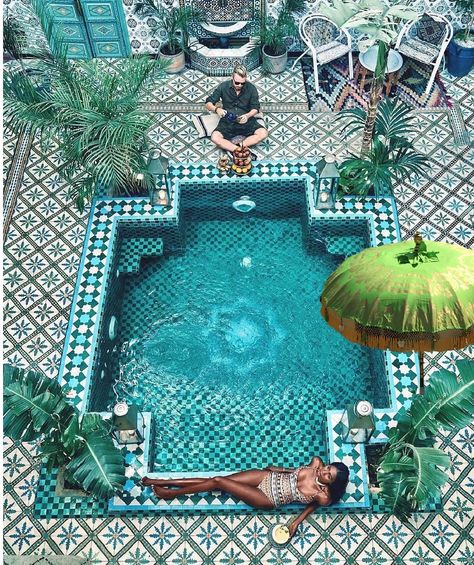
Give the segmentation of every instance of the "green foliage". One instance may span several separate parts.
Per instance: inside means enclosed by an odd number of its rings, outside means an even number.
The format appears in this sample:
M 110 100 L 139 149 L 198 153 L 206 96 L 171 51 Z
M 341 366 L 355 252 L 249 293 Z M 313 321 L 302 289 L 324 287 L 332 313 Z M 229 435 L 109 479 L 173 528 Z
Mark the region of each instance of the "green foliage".
M 105 186 L 110 195 L 130 194 L 136 186 L 134 180 L 137 173 L 146 173 L 148 148 L 147 133 L 154 119 L 139 108 L 140 99 L 149 87 L 151 80 L 161 68 L 160 63 L 145 56 L 119 60 L 112 70 L 102 61 L 90 60 L 73 63 L 64 58 L 54 59 L 42 66 L 42 80 L 46 79 L 46 87 L 39 89 L 38 80 L 25 72 L 9 71 L 4 72 L 4 112 L 5 126 L 17 132 L 28 128 L 39 133 L 44 138 L 57 138 L 64 163 L 59 169 L 59 173 L 70 185 L 71 194 L 80 210 L 93 197 L 98 186 Z
M 79 414 L 78 410 L 66 401 L 63 390 L 57 381 L 38 373 L 30 372 L 4 365 L 4 431 L 5 435 L 19 441 L 29 441 L 38 440 L 41 456 L 50 472 L 54 468 L 65 466 L 66 476 L 86 491 L 100 498 L 108 498 L 123 486 L 126 480 L 123 457 L 120 451 L 116 448 L 110 435 L 110 428 L 98 414 L 92 413 Z
M 58 382 L 42 375 L 5 365 L 3 376 L 3 391 L 4 395 L 3 418 L 5 434 L 15 440 L 22 441 L 33 441 L 39 438 L 44 434 L 63 428 L 69 423 L 74 413 L 74 408 L 63 399 L 61 387 Z
M 402 521 L 406 521 L 414 510 L 422 509 L 430 499 L 439 497 L 441 488 L 446 481 L 446 474 L 443 470 L 449 467 L 450 459 L 442 450 L 432 447 L 436 435 L 441 429 L 449 431 L 457 430 L 469 424 L 474 412 L 474 363 L 468 360 L 461 360 L 456 363 L 460 375 L 458 380 L 455 373 L 444 369 L 433 374 L 423 396 L 416 395 L 409 410 L 402 409 L 396 416 L 397 425 L 390 430 L 390 437 L 387 449 L 379 462 L 377 477 L 381 490 L 381 496 L 386 504 Z
M 468 21 L 467 21 L 463 31 L 455 36 L 465 41 L 469 40 L 471 31 L 474 24 L 474 0 L 453 0 L 456 9 L 457 9 L 462 13 L 466 13 L 469 17 Z
M 276 18 L 266 16 L 263 18 L 258 39 L 256 40 L 257 48 L 264 47 L 267 54 L 271 56 L 276 56 L 283 55 L 287 50 L 287 40 L 297 37 L 298 31 L 298 26 L 295 20 L 295 15 L 303 13 L 305 6 L 305 0 L 284 0 L 281 5 Z
M 3 51 L 15 59 L 21 59 L 22 55 L 27 43 L 26 38 L 26 34 L 18 18 L 12 14 L 7 12 L 3 19 Z
M 373 141 L 370 150 L 360 158 L 355 155 L 341 163 L 339 169 L 341 177 L 340 182 L 340 194 L 353 194 L 361 196 L 366 196 L 373 193 L 377 197 L 384 195 L 392 191 L 394 182 L 400 181 L 414 173 L 420 175 L 428 165 L 428 160 L 424 155 L 416 151 L 412 143 L 404 136 L 413 134 L 417 131 L 411 124 L 411 110 L 403 103 L 385 98 L 380 104 L 375 120 Z M 352 121 L 342 130 L 347 135 L 351 135 L 364 129 L 367 117 L 367 112 L 360 108 L 342 111 L 338 119 L 350 116 Z
M 64 162 L 57 170 L 70 187 L 70 193 L 81 211 L 98 189 L 104 187 L 109 195 L 129 194 L 144 189 L 135 180 L 137 174 L 144 174 L 148 182 L 147 167 L 148 147 L 147 132 L 154 120 L 140 108 L 140 100 L 151 88 L 153 79 L 163 68 L 163 63 L 146 56 L 142 56 L 120 59 L 112 66 L 101 60 L 88 60 L 75 62 L 67 59 L 67 50 L 62 37 L 54 33 L 51 16 L 46 6 L 37 0 L 33 0 L 40 21 L 54 53 L 38 52 L 35 72 L 26 72 L 24 68 L 4 71 L 4 118 L 6 127 L 18 133 L 27 129 L 33 133 L 38 133 L 42 139 L 54 138 L 58 140 L 60 152 Z
M 389 45 L 395 42 L 399 32 L 399 25 L 401 21 L 409 21 L 418 17 L 419 13 L 406 4 L 398 3 L 389 6 L 384 0 L 332 0 L 331 5 L 321 5 L 319 11 L 339 27 L 356 30 L 361 33 L 363 37 L 358 44 L 360 51 L 364 52 L 370 47 L 381 42 Z
M 151 29 L 153 34 L 163 31 L 166 37 L 165 44 L 162 49 L 165 54 L 171 55 L 175 55 L 183 51 L 187 53 L 190 47 L 189 28 L 190 24 L 194 22 L 205 22 L 205 13 L 201 10 L 189 5 L 181 7 L 171 8 L 165 8 L 153 0 L 143 0 L 135 3 L 134 12 L 138 15 L 146 17 L 153 18 L 154 24 Z
M 108 498 L 122 486 L 125 482 L 123 456 L 115 446 L 110 435 L 110 429 L 98 414 L 86 413 L 82 418 L 77 432 L 73 431 L 81 438 L 83 447 L 70 461 L 66 467 L 66 475 L 75 483 L 81 484 L 86 492 L 93 492 L 97 497 Z

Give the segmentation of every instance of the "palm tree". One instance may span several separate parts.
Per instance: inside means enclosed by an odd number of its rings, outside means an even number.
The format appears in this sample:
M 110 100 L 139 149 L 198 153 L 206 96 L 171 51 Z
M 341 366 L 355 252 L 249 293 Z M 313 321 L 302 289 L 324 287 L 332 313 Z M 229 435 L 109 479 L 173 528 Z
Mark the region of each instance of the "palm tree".
M 34 6 L 54 53 L 37 53 L 38 72 L 33 75 L 25 72 L 23 68 L 8 70 L 4 72 L 4 112 L 5 126 L 18 133 L 26 128 L 45 137 L 57 137 L 64 162 L 58 170 L 62 177 L 70 184 L 72 194 L 80 211 L 98 190 L 106 190 L 109 195 L 128 194 L 138 187 L 136 176 L 141 173 L 149 180 L 146 172 L 148 148 L 147 132 L 153 123 L 153 118 L 140 109 L 140 100 L 151 86 L 153 77 L 164 68 L 162 63 L 147 56 L 133 57 L 119 60 L 112 66 L 106 62 L 95 59 L 75 62 L 67 59 L 67 49 L 60 36 L 54 34 L 47 6 L 40 4 L 35 0 Z
M 361 52 L 365 52 L 370 47 L 374 45 L 378 46 L 376 67 L 374 73 L 374 79 L 371 88 L 361 150 L 361 156 L 369 152 L 372 144 L 375 120 L 383 86 L 385 70 L 390 46 L 397 39 L 400 20 L 410 21 L 418 17 L 419 13 L 411 8 L 402 4 L 388 5 L 382 0 L 332 0 L 332 6 L 327 6 L 323 4 L 320 8 L 320 12 L 333 21 L 338 27 L 357 30 L 364 38 L 357 43 Z
M 346 194 L 356 194 L 360 196 L 365 196 L 372 192 L 378 197 L 391 192 L 395 181 L 399 182 L 413 173 L 421 175 L 428 164 L 427 157 L 416 151 L 412 142 L 405 136 L 415 136 L 416 130 L 411 124 L 412 111 L 406 104 L 395 99 L 391 100 L 386 98 L 380 103 L 375 119 L 373 129 L 373 138 L 368 152 L 359 157 L 355 155 L 341 163 L 339 168 L 341 177 L 340 182 L 341 191 Z M 340 112 L 338 119 L 342 119 L 351 115 L 351 121 L 342 131 L 347 135 L 351 135 L 355 132 L 365 129 L 368 111 L 358 108 Z

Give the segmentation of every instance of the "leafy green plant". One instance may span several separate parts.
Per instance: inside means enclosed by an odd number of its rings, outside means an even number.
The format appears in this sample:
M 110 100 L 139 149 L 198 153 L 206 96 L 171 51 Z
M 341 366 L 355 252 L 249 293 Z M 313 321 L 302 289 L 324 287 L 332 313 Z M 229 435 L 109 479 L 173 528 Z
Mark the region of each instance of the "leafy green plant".
M 373 45 L 377 45 L 377 61 L 370 93 L 361 149 L 361 156 L 369 152 L 374 134 L 374 126 L 384 81 L 385 70 L 390 47 L 395 41 L 398 35 L 400 22 L 413 20 L 418 17 L 419 13 L 407 5 L 400 3 L 390 5 L 383 0 L 332 0 L 331 5 L 320 5 L 320 12 L 341 28 L 354 29 L 362 34 L 362 38 L 358 43 L 359 50 L 364 52 Z
M 181 7 L 171 8 L 165 8 L 159 5 L 153 0 L 143 0 L 135 3 L 134 9 L 134 13 L 141 16 L 153 18 L 154 24 L 151 29 L 153 34 L 163 31 L 166 39 L 161 49 L 164 54 L 171 55 L 175 55 L 183 51 L 188 54 L 190 47 L 189 25 L 194 22 L 205 22 L 205 15 L 203 11 L 190 5 Z
M 26 38 L 26 34 L 21 23 L 17 17 L 7 11 L 7 12 L 3 19 L 3 51 L 9 55 L 14 59 L 21 59 L 27 44 Z
M 457 9 L 462 13 L 466 13 L 469 17 L 465 26 L 462 30 L 456 33 L 456 37 L 464 41 L 468 41 L 470 39 L 470 35 L 474 26 L 474 0 L 453 0 L 456 9 Z
M 153 122 L 153 117 L 145 113 L 139 106 L 140 100 L 158 69 L 158 62 L 146 56 L 120 60 L 113 69 L 105 68 L 104 63 L 94 60 L 72 63 L 66 60 L 59 62 L 53 72 L 48 73 L 48 88 L 39 90 L 37 83 L 27 74 L 11 71 L 4 72 L 5 122 L 6 127 L 18 132 L 27 127 L 45 137 L 59 139 L 60 152 L 64 160 L 58 171 L 70 186 L 70 192 L 81 212 L 85 205 L 95 194 L 98 187 L 105 187 L 109 195 L 129 194 L 140 189 L 135 180 L 138 174 L 146 174 L 148 147 L 147 132 Z
M 298 32 L 298 26 L 295 20 L 295 15 L 304 11 L 305 5 L 305 0 L 284 0 L 281 5 L 277 14 L 276 19 L 270 16 L 266 16 L 262 19 L 259 36 L 254 41 L 257 49 L 263 47 L 267 55 L 274 56 L 283 55 L 287 50 L 287 40 L 296 37 Z
M 388 446 L 379 463 L 377 477 L 381 490 L 380 494 L 386 504 L 397 517 L 404 521 L 408 520 L 412 512 L 423 508 L 429 500 L 439 497 L 441 488 L 446 481 L 446 474 L 440 469 L 448 469 L 451 458 L 440 449 L 433 447 L 437 434 L 440 430 L 453 431 L 460 429 L 471 422 L 474 411 L 474 363 L 469 360 L 461 360 L 456 363 L 459 373 L 459 380 L 454 372 L 444 369 L 433 373 L 423 396 L 416 394 L 409 410 L 401 409 L 395 418 L 396 426 L 390 429 Z
M 83 490 L 99 498 L 109 498 L 124 485 L 126 480 L 124 462 L 121 452 L 116 448 L 110 435 L 111 425 L 95 413 L 80 414 L 76 408 L 67 402 L 65 394 L 58 382 L 39 373 L 25 371 L 4 364 L 3 406 L 4 414 L 3 419 L 5 435 L 19 441 L 33 441 L 38 440 L 41 457 L 50 472 L 53 468 L 64 467 L 66 478 L 73 483 L 80 485 Z
M 422 174 L 428 164 L 427 158 L 422 154 L 416 151 L 412 143 L 406 136 L 414 135 L 417 131 L 411 124 L 411 110 L 403 103 L 397 100 L 386 99 L 381 102 L 374 124 L 374 135 L 369 152 L 359 157 L 355 155 L 341 163 L 339 168 L 340 176 L 340 194 L 352 194 L 363 196 L 373 193 L 377 197 L 391 192 L 395 181 L 400 181 L 412 174 Z M 351 135 L 365 128 L 367 111 L 358 108 L 341 112 L 337 119 L 343 119 L 350 115 L 351 121 L 342 131 L 347 135 Z

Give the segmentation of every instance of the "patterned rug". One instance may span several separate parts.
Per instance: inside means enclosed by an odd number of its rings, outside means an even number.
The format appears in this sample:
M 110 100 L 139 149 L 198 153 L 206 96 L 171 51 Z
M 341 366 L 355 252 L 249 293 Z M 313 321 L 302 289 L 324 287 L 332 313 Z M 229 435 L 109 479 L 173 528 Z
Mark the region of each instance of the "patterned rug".
M 372 73 L 368 71 L 363 91 L 360 89 L 361 77 L 357 77 L 360 66 L 357 56 L 354 56 L 354 79 L 349 79 L 347 55 L 319 68 L 320 93 L 315 95 L 314 84 L 313 67 L 311 59 L 305 58 L 301 61 L 306 93 L 310 110 L 318 112 L 336 112 L 349 108 L 359 107 L 366 108 L 371 85 Z M 411 107 L 419 109 L 450 108 L 452 104 L 445 87 L 438 73 L 430 92 L 424 97 L 425 89 L 430 76 L 431 67 L 412 60 L 406 60 L 400 71 L 398 82 L 391 89 L 389 96 L 393 97 L 397 96 Z

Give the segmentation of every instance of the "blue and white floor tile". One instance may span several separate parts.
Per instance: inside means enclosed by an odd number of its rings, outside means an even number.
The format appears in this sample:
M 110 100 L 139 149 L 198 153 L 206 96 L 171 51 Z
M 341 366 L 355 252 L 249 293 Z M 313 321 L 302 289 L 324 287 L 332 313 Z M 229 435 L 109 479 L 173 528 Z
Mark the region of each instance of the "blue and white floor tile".
M 276 522 L 276 516 L 244 516 L 234 515 L 134 517 L 36 519 L 32 513 L 33 493 L 39 475 L 32 445 L 15 445 L 7 439 L 4 448 L 4 551 L 11 555 L 78 555 L 92 563 L 151 563 L 188 564 L 211 563 L 332 564 L 474 564 L 474 547 L 471 536 L 474 517 L 474 481 L 472 477 L 472 459 L 474 455 L 474 427 L 469 427 L 444 439 L 452 460 L 442 513 L 416 514 L 406 526 L 389 516 L 376 514 L 312 515 L 289 548 L 279 551 L 269 546 L 267 536 L 269 525 Z M 79 214 L 68 198 L 67 189 L 53 170 L 60 160 L 54 143 L 41 150 L 35 142 L 28 158 L 5 241 L 4 268 L 4 354 L 9 362 L 42 370 L 52 378 L 57 375 L 88 213 Z M 456 145 L 447 112 L 420 112 L 417 116 L 417 147 L 428 154 L 432 165 L 429 180 L 413 180 L 395 189 L 402 237 L 411 237 L 416 230 L 435 238 L 472 246 L 474 239 L 472 223 L 474 149 Z M 357 140 L 342 141 L 332 115 L 314 114 L 304 111 L 304 88 L 297 74 L 278 89 L 269 77 L 255 77 L 266 105 L 270 137 L 257 149 L 264 159 L 304 158 L 312 160 L 330 151 L 342 156 L 357 148 Z M 216 162 L 218 153 L 208 139 L 195 140 L 189 113 L 198 111 L 203 97 L 219 80 L 206 78 L 197 87 L 194 73 L 188 71 L 162 87 L 158 95 L 171 110 L 156 114 L 157 125 L 149 135 L 172 160 Z M 474 107 L 471 89 L 472 76 L 454 81 L 444 74 L 451 96 L 459 106 L 466 126 L 472 128 Z M 426 355 L 428 374 L 440 367 L 452 368 L 455 358 L 473 355 L 471 351 Z M 7 178 L 16 145 L 14 137 L 7 137 L 4 154 L 4 174 Z M 190 110 L 179 111 L 170 105 L 180 106 Z

